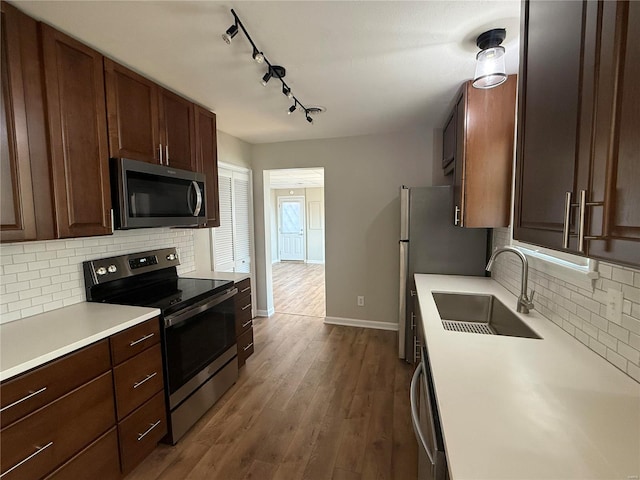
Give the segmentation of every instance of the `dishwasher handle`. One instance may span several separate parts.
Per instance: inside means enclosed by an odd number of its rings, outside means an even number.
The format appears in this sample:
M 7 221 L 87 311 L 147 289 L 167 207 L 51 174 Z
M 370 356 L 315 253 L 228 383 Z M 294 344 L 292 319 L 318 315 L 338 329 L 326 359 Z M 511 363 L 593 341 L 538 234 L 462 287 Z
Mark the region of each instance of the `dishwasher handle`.
M 420 376 L 423 372 L 424 366 L 422 362 L 420 362 L 417 367 L 414 373 L 411 381 L 410 392 L 411 416 L 414 431 L 421 447 L 426 453 L 432 466 L 435 466 L 435 463 L 433 453 L 429 450 L 428 445 L 423 432 L 420 427 L 419 421 L 418 404 L 417 405 L 418 390 L 420 382 Z

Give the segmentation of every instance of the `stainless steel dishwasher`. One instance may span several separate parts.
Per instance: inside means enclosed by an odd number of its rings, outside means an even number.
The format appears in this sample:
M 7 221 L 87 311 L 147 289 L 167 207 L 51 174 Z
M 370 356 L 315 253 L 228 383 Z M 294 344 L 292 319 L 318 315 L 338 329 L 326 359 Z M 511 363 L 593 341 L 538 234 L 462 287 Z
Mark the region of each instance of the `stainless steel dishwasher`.
M 422 341 L 421 352 L 421 359 L 414 373 L 411 383 L 410 394 L 412 421 L 418 444 L 418 480 L 448 480 L 449 476 L 437 406 L 426 348 Z

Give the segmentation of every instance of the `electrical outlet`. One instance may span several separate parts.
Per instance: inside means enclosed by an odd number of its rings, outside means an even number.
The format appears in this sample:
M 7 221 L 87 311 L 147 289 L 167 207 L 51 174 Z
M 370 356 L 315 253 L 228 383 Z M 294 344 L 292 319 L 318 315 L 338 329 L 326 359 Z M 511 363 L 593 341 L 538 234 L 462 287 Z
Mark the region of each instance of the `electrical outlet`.
M 623 295 L 622 291 L 617 290 L 613 289 L 608 289 L 607 296 L 607 319 L 615 323 L 620 324 L 622 317 L 623 299 Z
M 357 296 L 357 305 L 361 307 L 364 307 L 365 305 L 365 297 L 363 296 Z

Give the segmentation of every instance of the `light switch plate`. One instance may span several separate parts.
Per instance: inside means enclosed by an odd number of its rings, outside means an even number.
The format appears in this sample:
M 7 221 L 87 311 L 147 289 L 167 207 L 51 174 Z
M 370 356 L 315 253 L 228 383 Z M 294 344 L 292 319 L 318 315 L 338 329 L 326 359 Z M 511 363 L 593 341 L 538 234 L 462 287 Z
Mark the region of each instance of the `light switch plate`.
M 610 288 L 607 293 L 607 319 L 615 323 L 620 324 L 622 319 L 623 299 L 623 295 L 622 291 Z

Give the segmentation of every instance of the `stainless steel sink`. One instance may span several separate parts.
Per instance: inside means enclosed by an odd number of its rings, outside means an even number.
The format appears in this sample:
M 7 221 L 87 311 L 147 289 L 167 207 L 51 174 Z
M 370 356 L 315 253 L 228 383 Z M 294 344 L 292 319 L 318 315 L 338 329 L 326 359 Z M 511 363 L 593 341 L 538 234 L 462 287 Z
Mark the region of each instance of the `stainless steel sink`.
M 433 292 L 433 297 L 440 315 L 443 325 L 448 330 L 472 333 L 509 336 L 537 339 L 543 338 L 538 335 L 493 295 L 479 294 L 438 293 Z

